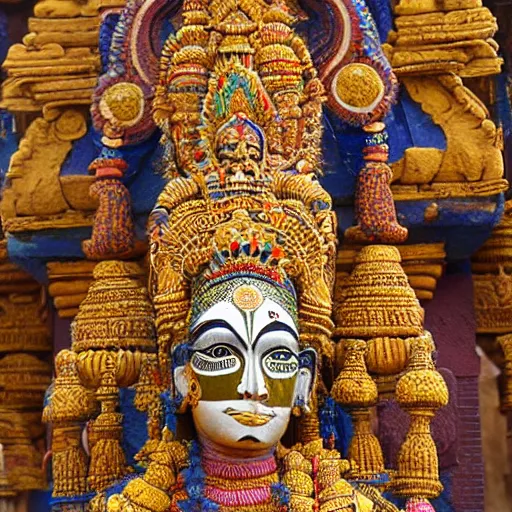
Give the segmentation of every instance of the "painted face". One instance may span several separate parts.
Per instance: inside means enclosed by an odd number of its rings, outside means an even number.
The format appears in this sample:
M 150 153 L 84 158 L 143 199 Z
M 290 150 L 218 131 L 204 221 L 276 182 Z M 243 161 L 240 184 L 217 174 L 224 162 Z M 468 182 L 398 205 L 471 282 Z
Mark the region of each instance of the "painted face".
M 310 361 L 316 359 L 314 353 L 304 352 L 299 354 L 297 323 L 276 297 L 264 297 L 265 287 L 258 281 L 234 280 L 231 296 L 215 304 L 196 319 L 192 328 L 192 353 L 190 361 L 191 368 L 197 377 L 201 390 L 201 398 L 193 413 L 194 422 L 198 431 L 206 438 L 224 447 L 260 450 L 275 446 L 284 434 L 289 422 L 292 407 L 298 395 L 308 395 L 314 375 L 311 364 L 300 364 L 305 360 Z
M 263 141 L 255 126 L 252 126 L 250 122 L 243 118 L 235 117 L 220 129 L 216 141 L 216 152 L 217 158 L 225 176 L 236 176 L 238 172 L 238 178 L 249 177 L 260 178 L 260 169 L 263 158 Z

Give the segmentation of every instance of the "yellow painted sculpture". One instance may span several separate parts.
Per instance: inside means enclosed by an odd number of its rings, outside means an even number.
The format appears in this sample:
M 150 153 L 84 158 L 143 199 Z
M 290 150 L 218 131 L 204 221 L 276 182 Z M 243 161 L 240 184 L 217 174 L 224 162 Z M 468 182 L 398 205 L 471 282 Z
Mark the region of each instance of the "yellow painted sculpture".
M 496 21 L 489 10 L 479 1 L 458 2 L 438 1 L 402 1 L 395 6 L 396 31 L 392 31 L 385 47 L 395 72 L 409 94 L 442 130 L 446 138 L 446 150 L 417 147 L 406 149 L 404 157 L 392 165 L 395 199 L 433 199 L 447 196 L 458 197 L 481 196 L 506 190 L 508 186 L 503 177 L 503 164 L 501 152 L 501 135 L 483 102 L 463 84 L 462 78 L 485 77 L 499 73 L 502 61 L 497 54 L 497 44 L 492 38 L 497 29 Z

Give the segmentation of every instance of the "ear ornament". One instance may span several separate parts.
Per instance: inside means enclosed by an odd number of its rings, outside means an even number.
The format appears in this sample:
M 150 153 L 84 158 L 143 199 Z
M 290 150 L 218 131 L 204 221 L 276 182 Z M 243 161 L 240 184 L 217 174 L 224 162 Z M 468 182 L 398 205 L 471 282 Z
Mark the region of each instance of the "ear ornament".
M 189 408 L 193 410 L 197 407 L 202 394 L 201 388 L 197 377 L 190 365 L 190 363 L 187 363 L 183 371 L 183 376 L 186 380 L 188 384 L 188 390 L 186 394 L 182 399 L 176 412 L 179 414 L 184 414 Z

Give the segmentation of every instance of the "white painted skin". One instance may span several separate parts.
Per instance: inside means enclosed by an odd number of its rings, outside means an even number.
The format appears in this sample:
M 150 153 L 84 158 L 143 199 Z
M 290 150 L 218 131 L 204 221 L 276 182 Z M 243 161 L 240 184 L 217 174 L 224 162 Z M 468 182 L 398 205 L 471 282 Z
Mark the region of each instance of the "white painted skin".
M 291 359 L 298 362 L 299 345 L 297 327 L 288 313 L 278 304 L 267 298 L 257 310 L 249 313 L 241 310 L 231 303 L 225 302 L 216 304 L 202 315 L 194 325 L 193 332 L 208 322 L 224 322 L 227 326 L 215 326 L 199 335 L 192 346 L 194 350 L 205 351 L 220 344 L 239 358 L 243 358 L 244 369 L 242 378 L 236 389 L 241 399 L 235 400 L 230 399 L 211 401 L 201 400 L 192 412 L 195 427 L 200 437 L 214 444 L 220 449 L 241 451 L 249 456 L 257 452 L 264 452 L 275 447 L 283 436 L 288 426 L 293 405 L 298 394 L 310 389 L 313 377 L 310 371 L 296 368 L 292 371 L 281 374 L 271 371 L 265 362 L 272 351 L 278 349 L 291 352 Z M 266 403 L 270 395 L 264 380 L 290 378 L 297 374 L 295 390 L 289 403 L 270 407 Z M 273 417 L 262 426 L 251 426 L 243 425 L 225 413 L 229 409 Z M 185 397 L 187 393 L 189 384 L 183 366 L 175 368 L 174 377 L 177 390 Z M 276 321 L 276 313 L 279 322 L 287 327 L 275 330 L 270 330 Z M 233 397 L 233 389 L 226 390 L 226 396 Z M 232 372 L 239 370 L 240 364 L 234 364 Z M 193 370 L 199 374 L 203 373 L 192 365 Z
M 240 400 L 236 401 L 200 401 L 198 405 L 193 411 L 194 423 L 200 437 L 205 438 L 216 445 L 228 449 L 243 449 L 249 451 L 267 451 L 276 446 L 286 431 L 291 415 L 291 407 L 277 407 L 269 408 L 259 402 L 252 400 Z M 241 411 L 247 411 L 259 414 L 274 414 L 274 418 L 265 425 L 254 427 L 244 426 L 223 412 L 229 407 Z M 243 439 L 249 436 L 251 439 Z

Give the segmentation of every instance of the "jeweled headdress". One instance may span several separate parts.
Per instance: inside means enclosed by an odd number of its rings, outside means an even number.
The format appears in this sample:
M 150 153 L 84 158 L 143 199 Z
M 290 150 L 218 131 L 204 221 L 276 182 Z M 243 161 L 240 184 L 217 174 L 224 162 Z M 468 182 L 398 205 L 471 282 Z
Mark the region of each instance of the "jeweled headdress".
M 152 288 L 161 353 L 186 340 L 188 324 L 200 308 L 194 297 L 205 298 L 213 287 L 236 276 L 249 276 L 282 292 L 280 300 L 298 303 L 298 320 L 302 343 L 326 348 L 333 326 L 331 318 L 336 236 L 331 200 L 316 179 L 319 164 L 323 91 L 303 40 L 293 31 L 294 13 L 283 4 L 249 0 L 229 0 L 210 3 L 195 0 L 184 3 L 184 26 L 165 45 L 161 62 L 160 80 L 154 103 L 154 117 L 164 133 L 162 143 L 173 158 L 168 174 L 171 178 L 150 218 Z

